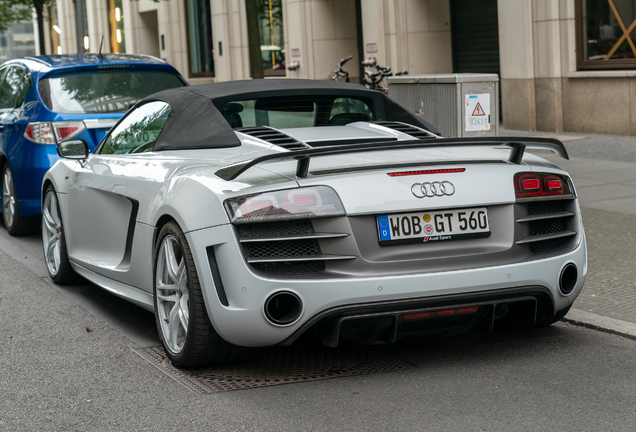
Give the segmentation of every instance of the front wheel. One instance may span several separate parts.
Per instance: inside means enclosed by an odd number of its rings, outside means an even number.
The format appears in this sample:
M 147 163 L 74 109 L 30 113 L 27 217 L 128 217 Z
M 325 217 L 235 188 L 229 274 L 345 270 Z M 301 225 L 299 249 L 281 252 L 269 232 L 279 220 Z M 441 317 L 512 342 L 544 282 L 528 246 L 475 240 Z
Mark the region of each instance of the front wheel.
M 50 278 L 57 284 L 67 284 L 73 282 L 77 279 L 77 275 L 71 266 L 68 257 L 61 214 L 59 205 L 55 191 L 51 185 L 46 190 L 44 197 L 42 211 L 42 241 L 45 261 Z
M 243 349 L 228 343 L 217 334 L 209 320 L 192 254 L 184 234 L 176 223 L 170 221 L 161 229 L 155 246 L 154 261 L 154 302 L 157 327 L 168 358 L 177 366 L 186 367 L 196 367 L 227 362 L 235 360 L 242 354 Z

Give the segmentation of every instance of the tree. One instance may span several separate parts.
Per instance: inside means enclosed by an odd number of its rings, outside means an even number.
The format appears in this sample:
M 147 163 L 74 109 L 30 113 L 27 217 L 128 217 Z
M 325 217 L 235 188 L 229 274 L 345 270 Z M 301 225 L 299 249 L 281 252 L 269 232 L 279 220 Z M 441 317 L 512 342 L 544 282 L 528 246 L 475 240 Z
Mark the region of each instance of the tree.
M 37 18 L 39 38 L 40 53 L 45 55 L 44 22 L 44 9 L 50 5 L 53 0 L 2 0 L 0 3 L 0 30 L 7 30 L 11 24 L 30 19 L 32 14 L 32 9 L 35 9 Z

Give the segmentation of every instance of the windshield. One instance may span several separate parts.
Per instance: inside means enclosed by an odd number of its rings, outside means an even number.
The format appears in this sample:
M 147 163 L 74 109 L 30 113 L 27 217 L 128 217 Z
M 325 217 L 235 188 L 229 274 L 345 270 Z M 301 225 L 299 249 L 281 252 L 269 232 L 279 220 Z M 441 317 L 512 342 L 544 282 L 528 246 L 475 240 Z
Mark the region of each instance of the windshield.
M 166 89 L 184 86 L 185 84 L 177 74 L 161 71 L 118 70 L 116 71 L 95 71 L 53 76 L 42 79 L 39 84 L 40 93 L 45 104 L 52 111 L 59 113 L 81 114 L 86 113 L 108 113 L 125 112 L 139 100 L 151 94 Z
M 228 122 L 233 128 L 242 127 L 267 126 L 278 128 L 288 128 L 341 125 L 357 121 L 365 121 L 374 120 L 374 115 L 368 103 L 357 98 L 328 96 L 277 96 L 227 102 L 220 107 L 220 111 Z

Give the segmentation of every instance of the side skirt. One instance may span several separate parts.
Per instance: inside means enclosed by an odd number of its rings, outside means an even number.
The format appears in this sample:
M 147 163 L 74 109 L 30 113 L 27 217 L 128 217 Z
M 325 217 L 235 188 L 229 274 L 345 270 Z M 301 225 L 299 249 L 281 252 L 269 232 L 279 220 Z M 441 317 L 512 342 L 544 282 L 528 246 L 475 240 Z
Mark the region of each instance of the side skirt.
M 87 269 L 72 261 L 70 261 L 72 268 L 79 274 L 93 283 L 110 292 L 135 304 L 149 311 L 154 313 L 154 308 L 153 295 L 140 289 L 117 281 L 106 277 Z

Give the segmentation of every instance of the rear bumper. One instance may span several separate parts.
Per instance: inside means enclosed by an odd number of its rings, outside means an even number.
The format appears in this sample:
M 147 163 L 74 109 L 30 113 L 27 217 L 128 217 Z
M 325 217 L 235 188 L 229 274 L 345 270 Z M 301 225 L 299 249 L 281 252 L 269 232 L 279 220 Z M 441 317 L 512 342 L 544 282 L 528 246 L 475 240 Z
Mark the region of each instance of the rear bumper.
M 217 332 L 230 343 L 245 346 L 266 346 L 290 342 L 316 323 L 327 317 L 343 316 L 390 307 L 395 309 L 380 312 L 399 312 L 446 305 L 445 300 L 460 299 L 461 304 L 476 304 L 490 296 L 496 296 L 485 303 L 492 305 L 503 295 L 521 290 L 523 295 L 539 290 L 551 299 L 553 311 L 559 311 L 571 305 L 582 289 L 587 269 L 587 253 L 584 233 L 581 231 L 581 241 L 575 249 L 566 254 L 535 261 L 466 270 L 421 274 L 360 278 L 305 279 L 301 278 L 283 280 L 256 275 L 247 267 L 235 239 L 231 226 L 225 225 L 187 233 L 186 235 L 194 256 L 209 316 Z M 302 300 L 301 317 L 292 324 L 284 326 L 272 325 L 265 316 L 264 304 L 271 295 L 280 291 L 292 292 Z M 559 275 L 567 263 L 575 263 L 578 273 L 576 285 L 570 294 L 564 296 L 559 290 Z M 206 249 L 213 245 L 227 306 L 220 302 L 219 284 L 215 285 Z

